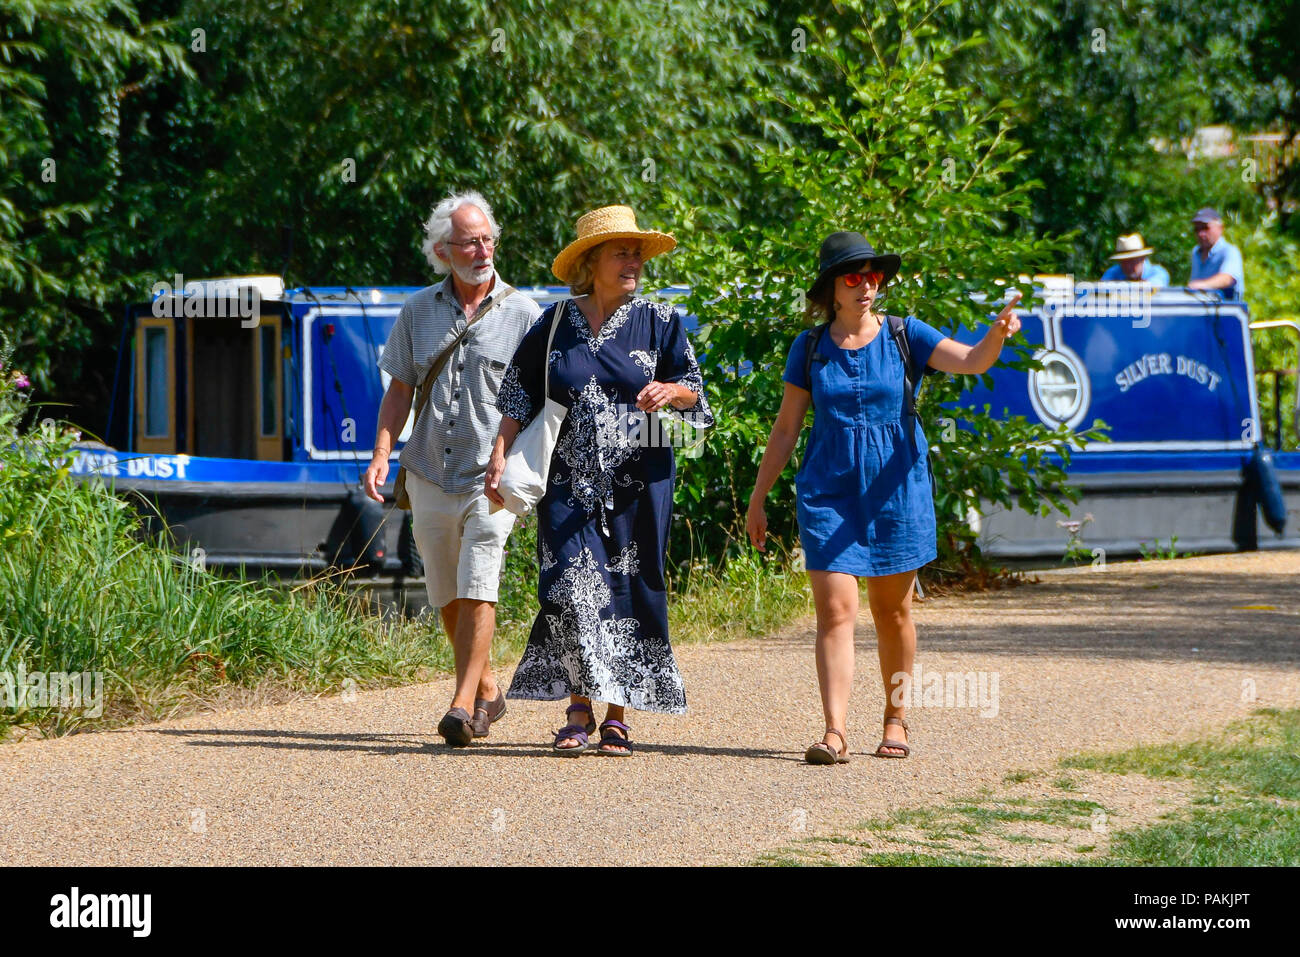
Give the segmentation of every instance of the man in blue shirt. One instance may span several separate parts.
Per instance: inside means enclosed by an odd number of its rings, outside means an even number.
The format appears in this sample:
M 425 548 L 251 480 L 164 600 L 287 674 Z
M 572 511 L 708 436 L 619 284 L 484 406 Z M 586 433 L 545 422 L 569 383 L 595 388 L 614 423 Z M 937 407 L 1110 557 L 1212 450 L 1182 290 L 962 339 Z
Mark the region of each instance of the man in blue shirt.
M 1101 281 L 1144 281 L 1157 288 L 1169 286 L 1169 274 L 1163 267 L 1150 263 L 1148 258 L 1154 250 L 1145 245 L 1140 233 L 1119 236 L 1116 242 L 1116 253 L 1109 258 L 1115 263 L 1101 275 Z
M 1193 229 L 1198 243 L 1191 253 L 1191 279 L 1187 284 L 1189 289 L 1212 290 L 1229 300 L 1241 300 L 1244 295 L 1244 265 L 1239 249 L 1223 239 L 1223 225 L 1220 215 L 1212 208 L 1207 207 L 1199 210 L 1193 219 Z

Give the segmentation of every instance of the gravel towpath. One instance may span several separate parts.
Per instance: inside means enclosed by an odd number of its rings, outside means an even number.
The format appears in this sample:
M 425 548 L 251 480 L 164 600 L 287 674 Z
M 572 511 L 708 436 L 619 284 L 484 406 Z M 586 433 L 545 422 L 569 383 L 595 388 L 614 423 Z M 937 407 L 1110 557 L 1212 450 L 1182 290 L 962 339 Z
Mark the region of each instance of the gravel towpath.
M 562 722 L 560 705 L 515 701 L 489 738 L 465 750 L 449 750 L 433 731 L 450 695 L 450 681 L 208 714 L 127 730 L 0 745 L 0 864 L 703 864 L 754 861 L 763 851 L 891 812 L 999 786 L 1009 771 L 1047 767 L 1063 754 L 1192 737 L 1263 707 L 1300 706 L 1300 552 L 1274 552 L 1157 562 L 1042 575 L 1041 583 L 1000 592 L 928 600 L 916 606 L 922 696 L 932 674 L 984 674 L 985 702 L 929 701 L 908 709 L 915 751 L 909 760 L 872 759 L 883 702 L 873 631 L 865 607 L 859 622 L 858 674 L 849 730 L 854 759 L 838 767 L 808 767 L 801 753 L 822 731 L 812 650 L 813 622 L 806 619 L 776 635 L 730 643 L 678 647 L 691 712 L 684 717 L 629 713 L 637 753 L 629 759 L 553 757 L 549 732 Z

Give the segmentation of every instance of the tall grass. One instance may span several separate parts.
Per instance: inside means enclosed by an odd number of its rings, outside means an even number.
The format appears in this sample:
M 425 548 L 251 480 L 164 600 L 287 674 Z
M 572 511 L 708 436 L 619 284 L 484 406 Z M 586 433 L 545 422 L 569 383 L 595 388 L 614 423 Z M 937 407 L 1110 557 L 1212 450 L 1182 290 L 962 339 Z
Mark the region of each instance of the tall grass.
M 452 667 L 447 642 L 435 640 L 430 621 L 381 620 L 343 586 L 323 581 L 289 593 L 266 582 L 224 578 L 180 560 L 158 544 L 143 539 L 138 511 L 98 482 L 77 481 L 65 466 L 77 433 L 50 424 L 20 429 L 27 402 L 20 377 L 0 371 L 0 681 L 7 675 L 11 692 L 0 708 L 0 738 L 16 726 L 48 734 L 169 716 L 236 689 L 284 692 L 319 692 L 396 683 Z M 19 701 L 13 684 L 18 674 L 95 673 L 102 675 L 102 714 L 27 694 Z M 0 350 L 0 370 L 9 357 Z
M 4 549 L 0 557 L 0 671 L 14 672 L 21 661 L 25 672 L 99 672 L 104 676 L 104 714 L 97 720 L 71 708 L 12 708 L 0 711 L 0 735 L 7 725 L 32 725 L 47 733 L 64 733 L 93 720 L 98 724 L 164 717 L 217 693 L 223 685 L 270 686 L 300 692 L 337 691 L 349 678 L 359 688 L 415 679 L 422 671 L 447 670 L 452 660 L 445 642 L 435 641 L 428 622 L 382 621 L 341 585 L 322 582 L 289 593 L 264 582 L 224 578 L 179 560 L 156 544 L 140 540 L 138 513 L 97 483 L 76 483 L 60 468 L 27 512 L 4 528 Z
M 20 379 L 0 371 L 0 674 L 98 673 L 103 681 L 102 715 L 52 702 L 0 702 L 0 739 L 17 727 L 49 735 L 158 719 L 194 711 L 221 700 L 273 700 L 283 696 L 408 683 L 453 670 L 453 655 L 434 614 L 411 620 L 381 619 L 347 585 L 325 580 L 294 589 L 211 573 L 144 537 L 137 505 L 115 495 L 100 482 L 75 479 L 65 465 L 79 433 L 54 425 L 19 428 L 28 407 Z M 670 628 L 674 642 L 712 641 L 763 634 L 812 608 L 806 576 L 781 559 L 765 562 L 746 555 L 720 566 L 697 561 L 674 570 L 670 580 Z M 520 655 L 536 614 L 536 521 L 518 522 L 505 556 L 493 660 L 510 664 Z M 0 349 L 0 370 L 8 363 Z

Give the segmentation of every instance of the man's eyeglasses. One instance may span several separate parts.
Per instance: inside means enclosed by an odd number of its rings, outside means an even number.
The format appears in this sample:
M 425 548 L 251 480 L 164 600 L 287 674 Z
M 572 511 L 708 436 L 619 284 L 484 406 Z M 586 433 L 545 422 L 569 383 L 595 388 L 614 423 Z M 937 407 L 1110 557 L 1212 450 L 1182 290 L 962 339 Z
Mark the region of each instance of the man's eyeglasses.
M 488 237 L 475 238 L 464 241 L 459 241 L 446 240 L 444 244 L 464 248 L 476 246 L 482 247 L 485 251 L 494 249 L 497 242 L 496 238 Z
M 842 275 L 846 288 L 855 288 L 861 285 L 864 281 L 868 282 L 872 285 L 878 287 L 883 283 L 885 276 L 884 271 L 874 270 L 863 272 L 853 272 Z

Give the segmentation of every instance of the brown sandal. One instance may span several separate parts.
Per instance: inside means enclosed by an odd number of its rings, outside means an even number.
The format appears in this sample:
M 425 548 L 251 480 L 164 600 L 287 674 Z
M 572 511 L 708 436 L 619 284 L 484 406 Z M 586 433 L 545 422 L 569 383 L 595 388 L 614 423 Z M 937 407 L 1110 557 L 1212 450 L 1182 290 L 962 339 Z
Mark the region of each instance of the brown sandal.
M 817 742 L 809 746 L 805 753 L 805 759 L 808 764 L 829 765 L 849 762 L 849 754 L 846 737 L 842 731 L 829 727 L 825 733 L 838 735 L 845 746 L 838 752 L 825 742 Z
M 491 724 L 495 722 L 505 715 L 507 708 L 504 693 L 498 689 L 498 696 L 493 700 L 476 698 L 471 723 L 473 730 L 473 737 L 479 738 L 488 736 Z
M 887 731 L 874 754 L 881 758 L 895 758 L 900 759 L 909 757 L 911 747 L 906 743 L 888 738 Z M 884 724 L 886 730 L 890 724 L 895 724 L 901 726 L 905 732 L 911 731 L 905 720 L 894 716 L 889 716 L 884 719 Z M 893 754 L 884 752 L 886 748 L 901 750 L 903 754 Z

